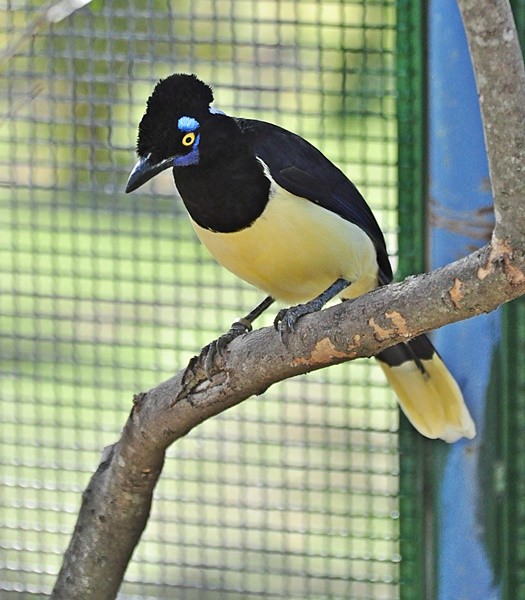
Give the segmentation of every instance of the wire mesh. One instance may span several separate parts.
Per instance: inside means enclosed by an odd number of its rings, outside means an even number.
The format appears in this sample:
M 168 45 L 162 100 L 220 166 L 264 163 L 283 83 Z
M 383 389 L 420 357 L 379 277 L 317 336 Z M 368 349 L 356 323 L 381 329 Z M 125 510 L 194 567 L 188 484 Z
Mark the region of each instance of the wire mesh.
M 187 360 L 262 296 L 215 264 L 195 239 L 169 174 L 162 176 L 129 197 L 122 193 L 131 166 L 137 125 L 154 82 L 175 71 L 192 72 L 215 86 L 216 104 L 228 113 L 269 120 L 307 137 L 350 175 L 373 207 L 395 255 L 396 238 L 395 6 L 393 0 L 318 1 L 234 0 L 145 0 L 94 2 L 59 20 L 32 0 L 9 0 L 0 6 L 0 43 L 4 48 L 0 66 L 0 231 L 0 356 L 2 403 L 0 514 L 1 528 L 0 597 L 42 597 L 50 592 L 79 509 L 81 494 L 105 446 L 115 441 L 129 411 L 133 393 L 152 387 L 186 364 Z M 387 600 L 398 598 L 398 499 L 397 408 L 374 364 L 364 360 L 288 381 L 202 425 L 172 448 L 157 490 L 150 522 L 126 575 L 119 598 L 341 598 Z

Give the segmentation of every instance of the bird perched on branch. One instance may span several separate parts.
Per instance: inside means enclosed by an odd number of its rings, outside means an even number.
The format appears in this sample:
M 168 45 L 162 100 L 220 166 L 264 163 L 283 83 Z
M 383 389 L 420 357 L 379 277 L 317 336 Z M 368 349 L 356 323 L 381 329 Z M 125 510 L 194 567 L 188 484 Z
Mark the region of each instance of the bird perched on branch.
M 216 351 L 220 351 L 236 336 L 251 330 L 252 322 L 277 299 L 297 305 L 279 312 L 275 320 L 276 327 L 285 339 L 301 316 L 319 310 L 332 298 L 350 299 L 392 281 L 392 272 L 383 235 L 368 205 L 352 182 L 318 150 L 299 136 L 267 122 L 228 116 L 211 106 L 213 95 L 211 88 L 193 75 L 175 74 L 156 84 L 139 127 L 137 150 L 139 160 L 130 175 L 125 192 L 132 192 L 163 170 L 171 168 L 177 189 L 189 214 L 195 232 L 216 260 L 233 273 L 269 295 L 216 342 Z M 409 420 L 425 436 L 453 442 L 462 437 L 473 438 L 476 430 L 458 387 L 426 335 L 382 351 L 377 357 Z

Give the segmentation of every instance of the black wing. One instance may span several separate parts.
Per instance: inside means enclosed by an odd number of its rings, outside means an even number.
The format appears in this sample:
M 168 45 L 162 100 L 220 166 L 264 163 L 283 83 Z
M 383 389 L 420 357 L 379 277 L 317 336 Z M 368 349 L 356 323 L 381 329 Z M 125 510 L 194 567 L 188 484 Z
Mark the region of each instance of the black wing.
M 275 125 L 257 120 L 234 118 L 254 152 L 268 167 L 274 180 L 290 193 L 307 199 L 335 213 L 358 226 L 365 231 L 375 245 L 380 272 L 379 281 L 383 284 L 392 281 L 392 271 L 387 252 L 384 237 L 371 210 L 360 193 L 351 181 L 317 149 L 301 137 Z

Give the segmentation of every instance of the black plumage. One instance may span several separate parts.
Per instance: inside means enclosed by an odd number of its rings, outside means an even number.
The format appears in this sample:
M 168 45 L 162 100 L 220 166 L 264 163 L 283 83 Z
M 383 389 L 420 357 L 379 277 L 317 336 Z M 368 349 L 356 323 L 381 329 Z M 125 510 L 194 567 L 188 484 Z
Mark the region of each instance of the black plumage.
M 246 137 L 254 154 L 262 159 L 267 165 L 276 183 L 293 194 L 311 201 L 355 224 L 365 231 L 373 242 L 376 249 L 378 265 L 383 276 L 383 283 L 391 282 L 392 278 L 392 271 L 383 234 L 370 208 L 356 187 L 346 176 L 314 146 L 299 136 L 273 124 L 249 119 L 235 119 Z

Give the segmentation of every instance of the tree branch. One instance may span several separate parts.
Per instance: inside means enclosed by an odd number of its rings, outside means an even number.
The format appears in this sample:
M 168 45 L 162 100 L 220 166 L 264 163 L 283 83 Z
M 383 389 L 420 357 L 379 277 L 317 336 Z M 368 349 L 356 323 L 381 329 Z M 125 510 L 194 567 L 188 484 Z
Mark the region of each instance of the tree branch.
M 448 266 L 374 291 L 355 300 L 301 319 L 286 348 L 277 333 L 268 327 L 234 340 L 229 347 L 220 372 L 208 381 L 199 360 L 192 360 L 187 376 L 183 378 L 183 371 L 146 393 L 137 395 L 120 440 L 107 450 L 85 493 L 77 524 L 52 596 L 53 600 L 109 600 L 115 597 L 132 553 L 147 522 L 154 488 L 162 468 L 166 448 L 201 422 L 265 390 L 277 381 L 359 357 L 376 355 L 383 348 L 452 322 L 493 310 L 501 304 L 525 293 L 525 193 L 522 168 L 524 164 L 525 76 L 517 35 L 507 0 L 459 0 L 469 40 L 480 97 L 494 193 L 496 225 L 491 244 Z
M 509 0 L 458 0 L 466 32 L 478 90 L 494 200 L 496 222 L 494 234 L 500 240 L 506 239 L 510 245 L 520 246 L 523 240 L 523 224 L 525 216 L 525 101 L 525 76 L 523 58 Z

